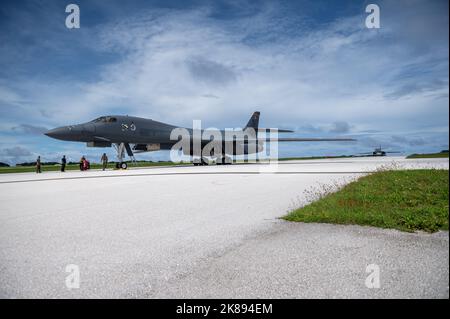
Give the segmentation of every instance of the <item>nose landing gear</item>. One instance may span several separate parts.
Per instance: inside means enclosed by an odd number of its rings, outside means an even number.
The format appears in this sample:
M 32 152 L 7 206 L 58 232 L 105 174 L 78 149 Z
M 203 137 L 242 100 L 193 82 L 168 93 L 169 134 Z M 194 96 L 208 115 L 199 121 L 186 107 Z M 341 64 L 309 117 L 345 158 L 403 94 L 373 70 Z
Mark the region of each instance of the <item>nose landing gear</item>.
M 127 169 L 128 166 L 126 162 L 120 162 L 116 163 L 116 169 Z
M 194 166 L 198 166 L 209 165 L 209 161 L 205 158 L 201 157 L 202 158 L 195 158 L 193 161 Z
M 117 152 L 117 157 L 118 161 L 116 164 L 116 169 L 126 169 L 128 168 L 128 164 L 124 161 L 125 154 L 125 150 L 126 150 L 128 155 L 131 159 L 134 164 L 136 161 L 133 154 L 131 149 L 128 143 L 119 143 L 121 144 L 116 143 L 118 144 L 113 144 Z

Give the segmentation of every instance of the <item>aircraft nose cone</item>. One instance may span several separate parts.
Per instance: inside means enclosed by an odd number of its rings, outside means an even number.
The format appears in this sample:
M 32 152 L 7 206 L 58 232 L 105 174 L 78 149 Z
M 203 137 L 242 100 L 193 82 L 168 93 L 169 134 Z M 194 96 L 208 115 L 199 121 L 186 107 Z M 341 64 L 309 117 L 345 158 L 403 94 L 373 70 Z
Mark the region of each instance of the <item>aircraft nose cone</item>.
M 65 140 L 70 137 L 71 129 L 70 131 L 69 127 L 60 127 L 52 129 L 44 133 L 45 135 L 56 139 Z
M 61 136 L 63 132 L 62 133 L 62 128 L 54 128 L 56 129 L 51 129 L 44 133 L 45 135 L 50 137 L 55 138 L 61 137 Z

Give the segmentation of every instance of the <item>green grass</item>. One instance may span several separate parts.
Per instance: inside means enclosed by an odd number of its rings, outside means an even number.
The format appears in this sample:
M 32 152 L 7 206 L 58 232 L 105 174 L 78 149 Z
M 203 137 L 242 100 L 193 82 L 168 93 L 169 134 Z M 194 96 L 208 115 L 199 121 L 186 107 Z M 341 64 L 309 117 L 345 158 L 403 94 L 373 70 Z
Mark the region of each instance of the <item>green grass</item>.
M 5 173 L 14 173 L 31 172 L 35 172 L 35 166 L 16 166 L 12 167 L 0 167 L 0 174 Z M 182 165 L 182 163 L 164 162 L 136 162 L 135 164 L 131 163 L 127 163 L 130 168 L 135 167 L 142 167 L 163 166 Z M 59 171 L 61 167 L 60 165 L 43 165 L 41 168 L 42 172 L 49 171 Z M 75 165 L 66 165 L 66 170 L 79 170 L 79 164 Z M 91 164 L 91 169 L 102 169 L 102 164 Z M 115 169 L 115 163 L 108 163 L 108 169 Z
M 412 154 L 408 156 L 407 155 L 407 159 L 421 158 L 447 158 L 449 157 L 449 153 L 447 152 L 441 152 L 439 153 L 418 154 Z
M 439 230 L 448 230 L 449 220 L 449 179 L 448 170 L 401 170 L 397 171 L 381 171 L 361 178 L 347 185 L 338 191 L 324 196 L 318 200 L 302 208 L 296 209 L 283 218 L 289 221 L 368 225 L 384 228 L 392 228 L 409 232 L 420 230 L 431 232 Z

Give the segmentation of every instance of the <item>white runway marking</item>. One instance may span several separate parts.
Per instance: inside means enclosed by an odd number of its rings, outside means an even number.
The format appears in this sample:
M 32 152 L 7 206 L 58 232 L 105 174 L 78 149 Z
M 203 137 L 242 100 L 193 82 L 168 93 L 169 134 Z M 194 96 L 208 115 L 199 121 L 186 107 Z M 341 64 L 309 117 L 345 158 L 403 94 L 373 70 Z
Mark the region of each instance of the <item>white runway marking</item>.
M 406 168 L 449 168 L 448 159 L 419 160 L 407 160 L 400 158 L 363 158 L 351 159 L 302 161 L 281 163 L 276 174 L 259 174 L 261 164 L 246 165 L 194 167 L 156 167 L 149 169 L 132 169 L 125 171 L 51 172 L 40 174 L 25 173 L 0 175 L 0 297 L 121 297 L 166 296 L 177 297 L 180 291 L 176 288 L 182 278 L 191 278 L 204 265 L 235 249 L 271 232 L 281 223 L 276 219 L 304 201 L 303 191 L 319 183 L 346 182 L 393 161 Z M 183 296 L 207 295 L 220 297 L 217 289 L 211 288 L 213 283 L 202 282 L 185 281 L 198 288 L 183 292 Z M 68 289 L 65 284 L 67 265 L 78 265 L 80 274 L 79 289 Z M 203 285 L 211 291 L 202 290 Z

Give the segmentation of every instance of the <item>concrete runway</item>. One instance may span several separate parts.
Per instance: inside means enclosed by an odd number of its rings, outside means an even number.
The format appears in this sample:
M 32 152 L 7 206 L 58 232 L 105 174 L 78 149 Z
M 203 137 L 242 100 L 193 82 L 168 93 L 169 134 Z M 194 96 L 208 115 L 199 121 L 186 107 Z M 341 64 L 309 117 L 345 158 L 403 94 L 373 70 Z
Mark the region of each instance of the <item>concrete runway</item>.
M 323 183 L 341 185 L 380 167 L 405 168 L 449 168 L 449 159 L 409 160 L 398 157 L 385 157 L 281 162 L 276 169 L 266 164 L 194 167 L 158 167 L 118 171 L 60 172 L 7 174 L 0 175 L 0 298 L 157 298 L 198 297 L 217 298 L 226 297 L 317 298 L 395 298 L 448 298 L 449 262 L 448 232 L 410 234 L 368 227 L 289 223 L 278 219 L 290 210 L 310 201 L 304 192 Z M 380 289 L 370 289 L 365 286 L 367 264 L 377 264 L 380 269 Z M 78 265 L 80 272 L 80 288 L 72 289 L 66 288 L 66 267 L 70 264 Z

